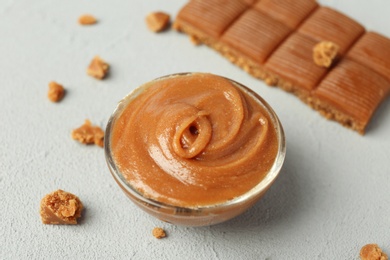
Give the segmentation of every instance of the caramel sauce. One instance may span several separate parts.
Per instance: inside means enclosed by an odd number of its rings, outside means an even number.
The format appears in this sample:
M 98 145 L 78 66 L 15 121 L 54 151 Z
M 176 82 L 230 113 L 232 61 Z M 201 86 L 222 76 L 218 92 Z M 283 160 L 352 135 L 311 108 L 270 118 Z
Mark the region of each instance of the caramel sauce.
M 169 77 L 156 80 L 144 85 L 139 95 L 135 99 L 124 100 L 125 107 L 112 126 L 111 149 L 115 163 L 125 179 L 139 192 L 144 196 L 160 202 L 176 206 L 192 207 L 212 205 L 230 200 L 247 192 L 258 184 L 272 167 L 278 151 L 278 139 L 274 124 L 264 106 L 251 94 L 227 79 L 210 74 L 197 73 Z

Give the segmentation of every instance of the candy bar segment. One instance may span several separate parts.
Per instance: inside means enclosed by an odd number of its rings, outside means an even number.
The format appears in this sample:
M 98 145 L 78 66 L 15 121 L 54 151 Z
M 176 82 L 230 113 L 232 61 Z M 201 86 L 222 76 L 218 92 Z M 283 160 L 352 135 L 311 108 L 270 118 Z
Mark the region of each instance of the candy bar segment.
M 332 42 L 336 44 L 340 47 L 340 54 L 345 54 L 355 41 L 364 33 L 365 29 L 358 23 L 352 19 L 341 13 L 337 11 L 330 8 L 324 7 L 320 7 L 298 28 L 298 32 L 312 38 L 318 42 L 323 41 L 328 41 Z
M 214 38 L 218 38 L 229 25 L 241 14 L 249 7 L 247 4 L 242 1 L 220 0 L 192 0 L 180 11 L 177 17 L 177 21 L 179 24 L 186 23 L 197 28 L 197 29 L 210 36 Z
M 309 16 L 311 12 L 315 10 L 318 6 L 315 0 L 295 0 L 291 1 L 281 0 L 261 0 L 254 5 L 254 8 L 283 23 L 287 26 L 293 29 L 297 28 L 302 21 Z
M 390 81 L 390 39 L 383 36 L 377 33 L 373 32 L 368 32 L 361 37 L 348 53 L 347 57 L 357 62 L 370 68 L 385 77 Z
M 272 52 L 287 36 L 291 31 L 290 29 L 281 23 L 256 10 L 249 10 L 242 15 L 224 34 L 221 39 L 222 42 L 234 48 L 243 54 L 255 61 L 263 64 L 267 58 Z
M 348 59 L 344 59 L 328 74 L 313 93 L 316 103 L 314 107 L 320 110 L 326 117 L 336 120 L 345 126 L 350 127 L 363 134 L 368 123 L 373 114 L 381 102 L 388 96 L 390 89 L 390 82 L 380 75 L 360 64 L 354 61 Z
M 291 83 L 296 87 L 292 91 L 300 96 L 304 96 L 308 95 L 310 91 L 314 89 L 317 84 L 326 73 L 327 69 L 316 65 L 313 61 L 312 52 L 313 54 L 313 48 L 316 44 L 316 41 L 299 33 L 294 33 L 273 53 L 265 65 L 266 70 Z

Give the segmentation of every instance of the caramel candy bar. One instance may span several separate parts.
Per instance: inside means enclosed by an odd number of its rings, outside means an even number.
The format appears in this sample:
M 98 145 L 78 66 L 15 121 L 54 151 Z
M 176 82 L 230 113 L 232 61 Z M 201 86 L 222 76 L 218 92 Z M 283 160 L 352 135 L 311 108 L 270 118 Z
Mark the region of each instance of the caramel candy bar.
M 258 1 L 242 0 L 192 0 L 187 3 L 177 16 L 174 26 L 177 30 L 187 34 L 198 43 L 205 43 L 256 78 L 264 80 L 266 84 L 275 85 L 296 95 L 327 118 L 334 120 L 363 134 L 374 112 L 383 100 L 389 95 L 390 81 L 390 39 L 375 33 L 365 33 L 364 27 L 349 17 L 331 8 L 319 6 L 315 0 L 262 0 Z M 332 43 L 332 46 L 323 45 L 324 42 Z M 343 85 L 342 80 L 347 81 Z
M 314 91 L 313 95 L 316 99 L 317 104 L 314 105 L 317 109 L 323 112 L 327 117 L 336 119 L 340 123 L 357 131 L 363 134 L 366 125 L 379 105 L 390 92 L 390 84 L 385 78 L 368 68 L 348 59 L 345 59 L 329 73 Z
M 58 190 L 46 195 L 41 201 L 40 206 L 40 211 L 41 219 L 43 224 L 77 224 L 77 220 L 81 215 L 83 205 L 78 197 L 70 193 L 66 192 L 62 190 Z

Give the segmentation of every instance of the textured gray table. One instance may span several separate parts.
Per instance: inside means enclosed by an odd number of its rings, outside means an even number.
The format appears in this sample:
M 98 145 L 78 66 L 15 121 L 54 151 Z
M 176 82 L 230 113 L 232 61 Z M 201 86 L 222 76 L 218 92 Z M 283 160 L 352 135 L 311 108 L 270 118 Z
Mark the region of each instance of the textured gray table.
M 366 136 L 361 136 L 321 117 L 292 96 L 278 89 L 270 88 L 229 63 L 213 51 L 205 47 L 193 47 L 185 36 L 172 31 L 157 35 L 145 30 L 144 17 L 149 11 L 164 10 L 175 15 L 186 0 L 145 0 L 141 1 L 109 0 L 82 1 L 78 0 L 0 0 L 0 120 L 1 124 L 0 139 L 0 259 L 336 259 L 357 259 L 360 247 L 366 243 L 376 242 L 390 254 L 390 100 L 386 102 L 375 116 Z M 82 146 L 70 139 L 70 131 L 88 118 L 98 125 L 104 127 L 117 102 L 135 87 L 158 76 L 183 71 L 205 71 L 227 76 L 253 88 L 271 104 L 278 114 L 284 126 L 287 138 L 288 152 L 285 164 L 279 178 L 263 199 L 247 212 L 231 221 L 211 227 L 189 228 L 170 225 L 153 218 L 134 206 L 119 189 L 107 170 L 102 148 Z M 80 226 L 50 226 L 41 224 L 38 212 L 41 196 L 59 188 L 72 192 L 80 196 L 86 207 Z M 369 29 L 373 29 L 390 37 L 389 0 L 326 1 L 321 3 L 332 6 L 354 17 Z M 84 73 L 91 58 L 96 54 L 100 55 L 112 65 L 110 77 L 103 81 L 94 80 Z M 68 91 L 66 98 L 60 104 L 53 104 L 46 99 L 47 83 L 52 79 L 64 84 Z M 77 23 L 78 15 L 90 13 L 99 17 L 99 25 L 81 28 Z M 170 237 L 158 241 L 150 234 L 154 226 L 164 226 Z

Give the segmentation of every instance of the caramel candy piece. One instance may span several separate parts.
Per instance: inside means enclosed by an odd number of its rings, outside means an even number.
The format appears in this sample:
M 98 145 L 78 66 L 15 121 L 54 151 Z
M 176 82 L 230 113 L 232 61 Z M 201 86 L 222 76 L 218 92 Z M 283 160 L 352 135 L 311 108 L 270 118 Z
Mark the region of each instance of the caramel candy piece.
M 158 239 L 160 239 L 166 237 L 166 233 L 165 233 L 164 229 L 163 229 L 159 227 L 155 227 L 152 232 L 153 236 Z
M 58 190 L 46 195 L 41 201 L 40 206 L 40 211 L 41 219 L 43 224 L 77 224 L 77 220 L 81 215 L 83 205 L 78 197 L 70 193 L 66 192 L 62 190 Z
M 49 83 L 48 98 L 49 100 L 53 102 L 57 102 L 61 101 L 65 94 L 65 90 L 62 85 L 59 84 L 53 81 Z
M 183 21 L 195 27 L 210 36 L 214 38 L 218 38 L 229 25 L 241 14 L 248 8 L 248 5 L 241 1 L 213 0 L 192 0 L 178 13 L 177 19 L 183 22 Z
M 80 25 L 92 25 L 97 23 L 97 19 L 94 16 L 87 14 L 80 16 L 78 21 Z
M 221 39 L 222 42 L 235 48 L 240 52 L 246 55 L 250 58 L 260 63 L 264 63 L 267 58 L 272 52 L 287 36 L 291 30 L 286 26 L 258 11 L 254 10 L 249 10 L 242 15 L 224 34 Z
M 73 139 L 79 141 L 80 143 L 87 144 L 95 144 L 101 147 L 103 147 L 104 143 L 103 144 L 104 136 L 104 132 L 101 128 L 96 126 L 92 126 L 91 122 L 87 119 L 84 124 L 80 127 L 72 131 L 71 135 Z
M 313 60 L 315 64 L 322 67 L 329 68 L 336 57 L 338 53 L 339 47 L 335 44 L 331 42 L 327 42 L 323 41 L 325 42 L 321 42 L 314 46 L 313 51 Z
M 344 59 L 326 76 L 312 94 L 316 97 L 326 106 L 330 107 L 334 116 L 339 112 L 346 116 L 344 118 L 340 117 L 335 119 L 348 127 L 352 128 L 363 134 L 366 127 L 373 114 L 379 105 L 387 96 L 390 90 L 390 82 L 380 75 L 362 65 L 348 59 Z
M 329 41 L 334 43 L 338 45 L 340 49 L 340 54 L 345 54 L 349 47 L 364 33 L 365 29 L 360 24 L 343 14 L 330 8 L 324 7 L 320 7 L 299 27 L 298 32 L 312 38 L 318 42 L 323 41 Z
M 347 54 L 347 57 L 357 62 L 370 68 L 385 77 L 390 81 L 390 39 L 383 36 L 377 33 L 373 32 L 368 32 L 361 37 L 355 44 Z
M 307 93 L 316 87 L 321 78 L 326 74 L 327 70 L 314 64 L 312 54 L 313 47 L 317 42 L 299 33 L 294 33 L 273 53 L 266 63 L 266 69 L 278 75 L 285 80 L 294 84 L 298 89 L 297 91 L 303 94 Z
M 254 7 L 254 8 L 281 22 L 290 28 L 293 29 L 297 28 L 300 23 L 314 10 L 318 7 L 318 5 L 315 0 L 260 0 Z
M 87 69 L 87 74 L 100 80 L 105 78 L 107 74 L 109 69 L 109 65 L 103 60 L 98 56 L 95 56 L 94 58 Z
M 388 256 L 384 253 L 382 251 L 377 244 L 368 244 L 364 246 L 363 246 L 360 251 L 360 256 L 361 260 L 388 260 Z
M 153 12 L 149 14 L 148 14 L 145 19 L 148 29 L 154 32 L 160 32 L 166 29 L 168 26 L 170 22 L 170 15 L 163 12 Z

